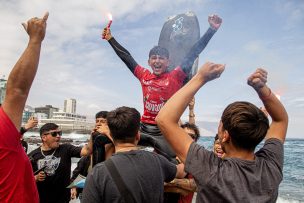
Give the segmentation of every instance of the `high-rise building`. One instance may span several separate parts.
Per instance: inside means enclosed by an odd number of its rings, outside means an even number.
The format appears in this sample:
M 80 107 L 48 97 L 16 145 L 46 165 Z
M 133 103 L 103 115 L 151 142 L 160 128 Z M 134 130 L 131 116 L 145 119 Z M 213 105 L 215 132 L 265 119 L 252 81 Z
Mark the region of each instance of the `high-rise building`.
M 72 114 L 76 113 L 76 99 L 68 99 L 64 100 L 64 112 L 69 113 L 74 113 Z
M 4 78 L 0 78 L 0 104 L 1 104 L 3 103 L 6 92 L 6 88 L 7 80 L 4 79 L 5 76 L 2 77 Z

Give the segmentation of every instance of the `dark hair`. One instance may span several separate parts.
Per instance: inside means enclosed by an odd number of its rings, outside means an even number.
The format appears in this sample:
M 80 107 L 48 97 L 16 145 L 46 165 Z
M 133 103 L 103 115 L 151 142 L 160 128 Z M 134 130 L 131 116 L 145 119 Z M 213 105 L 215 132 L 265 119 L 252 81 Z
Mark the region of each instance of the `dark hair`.
M 187 122 L 183 124 L 182 123 L 181 128 L 185 129 L 183 128 L 187 128 L 193 130 L 196 136 L 195 139 L 196 142 L 198 140 L 200 136 L 200 132 L 198 128 L 195 124 L 191 124 L 188 122 Z
M 254 105 L 248 102 L 234 102 L 226 107 L 222 115 L 221 120 L 223 124 L 223 130 L 227 130 L 231 138 L 232 143 L 237 147 L 243 149 L 253 151 L 258 144 L 263 140 L 266 135 L 267 131 L 269 127 L 269 123 L 268 119 L 262 111 Z
M 214 138 L 214 143 L 219 139 L 218 134 L 216 134 Z
M 109 111 L 101 111 L 97 113 L 96 112 L 95 119 L 100 118 L 105 118 L 106 120 L 108 112 Z
M 43 125 L 40 129 L 40 136 L 41 136 L 46 132 L 50 131 L 51 130 L 56 130 L 59 126 L 54 123 L 47 123 Z
M 137 133 L 138 133 L 140 125 L 140 113 L 134 108 L 127 107 L 123 106 L 109 112 L 107 116 L 107 122 L 112 136 L 114 141 L 123 142 L 121 143 L 133 142 Z
M 150 50 L 149 54 L 149 58 L 153 55 L 157 55 L 167 57 L 165 58 L 169 58 L 169 53 L 167 49 L 159 46 L 155 46 Z

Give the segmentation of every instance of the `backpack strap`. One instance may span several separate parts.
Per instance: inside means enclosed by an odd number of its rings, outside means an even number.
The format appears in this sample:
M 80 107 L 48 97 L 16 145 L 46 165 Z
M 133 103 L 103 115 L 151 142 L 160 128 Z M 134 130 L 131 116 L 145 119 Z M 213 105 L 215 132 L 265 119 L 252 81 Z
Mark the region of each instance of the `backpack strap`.
M 126 203 L 136 203 L 136 201 L 133 196 L 131 192 L 130 192 L 122 178 L 113 162 L 110 157 L 110 159 L 109 159 L 105 161 L 105 165 L 109 172 L 119 191 L 121 195 Z

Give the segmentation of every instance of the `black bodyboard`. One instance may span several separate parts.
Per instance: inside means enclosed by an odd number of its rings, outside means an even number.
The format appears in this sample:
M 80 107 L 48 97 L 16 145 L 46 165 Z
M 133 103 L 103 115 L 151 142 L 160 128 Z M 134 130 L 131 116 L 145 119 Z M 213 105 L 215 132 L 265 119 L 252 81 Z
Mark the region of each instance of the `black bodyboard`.
M 184 13 L 169 17 L 164 24 L 160 34 L 159 39 L 158 45 L 167 49 L 168 48 L 170 61 L 169 70 L 171 70 L 180 65 L 182 61 L 193 45 L 199 40 L 200 36 L 200 29 L 198 20 L 195 14 L 191 11 Z M 190 77 L 196 73 L 198 65 L 198 57 L 193 65 L 192 70 L 189 77 Z

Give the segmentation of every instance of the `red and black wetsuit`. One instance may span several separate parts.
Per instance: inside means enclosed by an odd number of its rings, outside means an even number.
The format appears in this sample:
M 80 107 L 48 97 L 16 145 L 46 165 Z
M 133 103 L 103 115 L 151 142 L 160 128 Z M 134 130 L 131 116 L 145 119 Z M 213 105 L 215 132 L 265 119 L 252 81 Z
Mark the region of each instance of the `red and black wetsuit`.
M 205 34 L 196 42 L 191 49 L 184 59 L 181 65 L 169 72 L 164 73 L 161 75 L 157 76 L 138 64 L 127 50 L 123 47 L 112 37 L 109 41 L 110 45 L 111 45 L 116 53 L 127 66 L 134 75 L 138 78 L 140 82 L 142 87 L 144 108 L 144 112 L 141 118 L 141 123 L 156 125 L 155 118 L 162 107 L 169 98 L 177 91 L 181 88 L 185 79 L 191 70 L 194 61 L 206 46 L 211 38 L 215 34 L 216 30 L 209 28 Z

